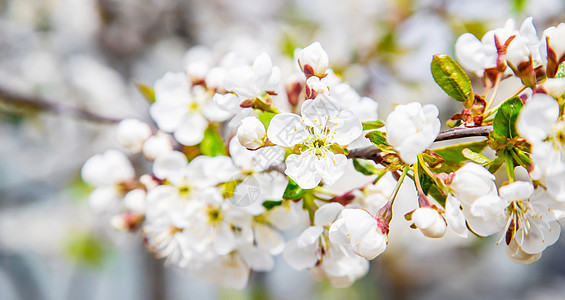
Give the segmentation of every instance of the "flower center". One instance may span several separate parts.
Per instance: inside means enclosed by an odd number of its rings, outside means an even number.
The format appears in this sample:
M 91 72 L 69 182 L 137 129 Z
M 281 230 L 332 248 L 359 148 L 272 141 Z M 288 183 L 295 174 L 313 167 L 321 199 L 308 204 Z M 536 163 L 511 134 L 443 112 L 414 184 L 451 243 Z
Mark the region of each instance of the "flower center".
M 548 139 L 552 144 L 555 150 L 560 150 L 564 149 L 565 141 L 565 121 L 560 120 L 552 128 L 549 133 Z
M 207 209 L 208 218 L 208 222 L 212 224 L 216 224 L 220 222 L 223 218 L 220 208 L 215 206 L 208 206 Z
M 189 197 L 191 189 L 188 185 L 185 184 L 178 187 L 178 192 L 180 196 L 186 200 Z
M 188 106 L 188 111 L 194 113 L 194 112 L 198 112 L 199 110 L 199 106 L 197 102 L 196 101 L 192 101 Z

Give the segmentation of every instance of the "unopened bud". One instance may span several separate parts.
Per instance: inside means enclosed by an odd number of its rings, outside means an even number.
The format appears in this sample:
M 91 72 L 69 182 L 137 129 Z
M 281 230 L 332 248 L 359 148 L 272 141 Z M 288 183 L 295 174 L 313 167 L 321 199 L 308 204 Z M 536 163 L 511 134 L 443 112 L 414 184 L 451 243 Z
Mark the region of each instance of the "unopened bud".
M 558 70 L 559 65 L 565 60 L 565 23 L 561 23 L 556 27 L 550 27 L 544 31 L 544 36 L 546 44 L 547 58 L 547 68 L 546 70 L 548 78 L 554 78 Z
M 151 136 L 143 145 L 143 153 L 146 158 L 150 160 L 154 160 L 157 157 L 163 154 L 173 150 L 172 140 L 168 134 L 162 132 L 158 132 L 155 136 Z
M 301 69 L 307 77 L 316 76 L 320 77 L 324 77 L 327 69 L 329 65 L 329 59 L 327 54 L 319 42 L 315 42 L 298 52 L 298 62 Z
M 444 218 L 440 214 L 437 210 L 430 207 L 422 207 L 417 209 L 416 209 L 412 215 L 412 219 L 417 227 L 421 231 L 424 236 L 432 238 L 440 238 L 444 236 L 446 232 L 447 228 L 447 224 Z
M 151 128 L 147 124 L 136 119 L 124 119 L 119 123 L 117 131 L 117 141 L 131 152 L 136 153 L 141 151 L 143 144 L 152 134 Z
M 549 78 L 544 82 L 543 87 L 544 91 L 548 94 L 556 98 L 563 96 L 564 93 L 565 95 L 565 78 Z
M 237 137 L 241 145 L 251 150 L 255 150 L 263 146 L 266 134 L 265 126 L 255 117 L 247 117 L 242 120 L 242 123 L 239 127 L 237 131 Z
M 329 93 L 329 89 L 327 85 L 321 81 L 319 77 L 314 76 L 307 78 L 306 85 L 306 93 L 307 99 L 313 99 L 320 93 Z

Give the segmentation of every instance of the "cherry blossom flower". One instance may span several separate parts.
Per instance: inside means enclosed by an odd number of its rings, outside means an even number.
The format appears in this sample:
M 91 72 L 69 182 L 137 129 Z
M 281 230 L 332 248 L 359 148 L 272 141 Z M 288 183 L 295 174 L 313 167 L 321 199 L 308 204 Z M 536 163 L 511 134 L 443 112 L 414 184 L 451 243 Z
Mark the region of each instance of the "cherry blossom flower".
M 557 199 L 561 201 L 565 201 L 565 182 L 561 179 L 565 172 L 565 142 L 563 138 L 565 131 L 565 122 L 559 118 L 559 106 L 556 100 L 547 94 L 537 94 L 533 95 L 531 100 L 526 103 L 521 112 L 517 121 L 517 131 L 532 144 L 532 159 L 534 163 L 534 168 L 531 174 L 532 178 L 543 182 L 550 194 Z
M 316 76 L 321 78 L 325 76 L 325 72 L 329 65 L 329 59 L 327 54 L 319 42 L 315 42 L 310 45 L 299 51 L 297 55 L 297 60 L 301 69 L 307 77 Z
M 368 269 L 368 261 L 354 253 L 347 247 L 333 242 L 328 238 L 330 225 L 332 224 L 343 209 L 342 205 L 338 203 L 331 203 L 322 206 L 316 210 L 314 218 L 314 225 L 304 230 L 300 236 L 288 242 L 283 254 L 286 261 L 294 268 L 298 270 L 309 269 L 313 278 L 321 281 L 327 278 L 334 287 L 345 287 L 349 286 L 357 279 L 367 273 Z
M 125 195 L 124 191 L 126 191 L 124 185 L 131 181 L 135 181 L 135 172 L 130 162 L 124 154 L 117 150 L 109 150 L 102 154 L 94 155 L 85 162 L 81 170 L 81 175 L 84 181 L 89 184 L 97 188 L 89 195 L 89 203 L 92 210 L 96 212 L 106 212 L 116 207 L 120 199 Z
M 344 209 L 341 213 L 341 217 L 332 224 L 329 231 L 330 240 L 335 243 L 348 247 L 356 254 L 363 257 L 368 260 L 371 260 L 384 252 L 388 243 L 387 230 L 380 222 L 367 212 L 361 209 Z
M 151 135 L 151 128 L 147 124 L 136 119 L 123 119 L 118 125 L 117 134 L 117 138 L 118 142 L 132 153 L 136 153 L 141 151 L 144 143 Z
M 338 146 L 347 145 L 358 137 L 362 131 L 361 123 L 352 112 L 345 110 L 340 110 L 338 105 L 333 98 L 324 94 L 319 94 L 316 99 L 304 101 L 301 111 L 302 116 L 290 113 L 285 113 L 274 116 L 267 131 L 268 138 L 271 142 L 284 147 L 300 147 L 300 154 L 291 154 L 286 160 L 287 167 L 285 173 L 297 183 L 302 188 L 309 189 L 318 185 L 322 179 L 327 184 L 331 184 L 341 177 L 345 171 L 347 159 L 344 154 L 336 154 L 331 150 L 334 145 Z
M 419 103 L 413 102 L 405 105 L 398 105 L 388 116 L 386 122 L 386 137 L 387 143 L 395 149 L 403 161 L 409 164 L 414 164 L 417 160 L 417 155 L 424 151 L 433 143 L 439 133 L 440 127 L 440 122 L 438 116 L 439 112 L 436 106 L 429 104 L 423 106 Z
M 266 136 L 266 131 L 264 125 L 255 117 L 247 117 L 242 120 L 242 124 L 240 126 L 237 131 L 237 137 L 241 145 L 250 150 L 254 150 L 264 145 Z
M 414 211 L 412 215 L 412 219 L 414 223 L 424 236 L 432 238 L 440 238 L 444 236 L 447 230 L 447 225 L 446 221 L 442 215 L 436 209 L 429 207 L 420 207 Z
M 155 93 L 156 101 L 152 105 L 150 109 L 151 116 L 155 121 L 161 130 L 172 133 L 177 141 L 185 145 L 194 145 L 201 142 L 204 135 L 204 131 L 208 125 L 208 120 L 213 121 L 224 121 L 232 115 L 220 109 L 219 109 L 203 86 L 197 85 L 192 87 L 188 82 L 184 73 L 173 73 L 169 72 L 155 83 Z
M 255 59 L 253 66 L 241 66 L 230 69 L 226 75 L 224 81 L 224 86 L 227 91 L 232 91 L 238 98 L 231 97 L 222 102 L 220 99 L 219 103 L 225 104 L 222 107 L 228 111 L 234 105 L 239 105 L 242 101 L 249 100 L 253 100 L 257 98 L 264 99 L 270 94 L 275 94 L 280 92 L 281 82 L 281 77 L 279 67 L 273 67 L 271 59 L 268 54 L 263 53 Z

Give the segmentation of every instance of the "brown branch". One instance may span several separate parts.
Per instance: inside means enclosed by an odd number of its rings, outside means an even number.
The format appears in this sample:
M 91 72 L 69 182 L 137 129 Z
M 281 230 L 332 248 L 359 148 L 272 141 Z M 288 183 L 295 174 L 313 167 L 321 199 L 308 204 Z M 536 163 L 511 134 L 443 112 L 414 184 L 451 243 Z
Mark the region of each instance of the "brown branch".
M 491 125 L 489 126 L 476 127 L 468 128 L 455 128 L 447 130 L 440 132 L 435 141 L 436 142 L 468 137 L 482 136 L 486 137 L 494 129 Z M 360 148 L 351 150 L 347 156 L 350 158 L 360 158 L 373 160 L 377 162 L 381 161 L 381 150 L 373 146 L 367 146 L 369 147 Z
M 88 121 L 104 123 L 115 123 L 120 121 L 121 119 L 103 116 L 97 114 L 84 109 L 50 101 L 38 97 L 21 95 L 7 90 L 0 86 L 0 102 L 1 102 L 14 107 L 26 110 L 45 112 L 64 115 Z
M 487 126 L 467 128 L 455 128 L 447 130 L 440 132 L 435 141 L 436 142 L 455 139 L 468 137 L 481 136 L 488 136 L 493 129 L 492 125 Z

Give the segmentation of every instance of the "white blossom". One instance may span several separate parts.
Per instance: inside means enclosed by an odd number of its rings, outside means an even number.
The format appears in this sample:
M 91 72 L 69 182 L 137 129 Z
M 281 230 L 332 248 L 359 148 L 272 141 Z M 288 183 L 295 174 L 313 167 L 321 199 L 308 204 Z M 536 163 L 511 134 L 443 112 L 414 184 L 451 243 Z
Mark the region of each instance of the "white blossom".
M 434 141 L 439 133 L 440 127 L 440 122 L 438 116 L 439 112 L 436 106 L 429 104 L 423 106 L 420 103 L 414 102 L 404 105 L 398 105 L 389 115 L 386 120 L 386 142 L 398 152 L 401 159 L 408 164 L 414 164 L 417 160 L 417 155 L 427 149 Z
M 242 124 L 240 126 L 237 131 L 237 137 L 240 144 L 250 150 L 254 150 L 264 145 L 265 140 L 266 136 L 266 131 L 264 126 L 258 118 L 254 117 L 247 117 L 242 120 Z
M 141 151 L 143 144 L 151 135 L 151 128 L 147 124 L 136 119 L 124 119 L 118 124 L 117 135 L 117 139 L 119 143 L 131 152 L 134 153 Z
M 344 209 L 341 213 L 341 218 L 337 219 L 331 226 L 329 232 L 330 240 L 335 243 L 343 245 L 350 248 L 355 253 L 370 261 L 385 251 L 388 241 L 387 235 L 382 224 L 367 212 L 361 209 Z
M 176 140 L 185 145 L 195 145 L 202 141 L 204 135 L 204 131 L 208 125 L 208 120 L 213 121 L 224 121 L 232 115 L 218 108 L 211 98 L 209 93 L 201 85 L 191 86 L 188 82 L 184 73 L 172 73 L 168 72 L 155 83 L 155 92 L 156 102 L 151 105 L 150 112 L 151 116 L 162 131 L 173 133 Z
M 291 154 L 286 160 L 287 167 L 285 173 L 301 187 L 307 189 L 317 186 L 322 179 L 327 184 L 331 184 L 341 177 L 345 171 L 347 159 L 345 155 L 332 152 L 332 145 L 347 145 L 358 137 L 362 131 L 362 126 L 359 120 L 352 112 L 345 110 L 340 110 L 335 100 L 324 94 L 319 94 L 315 99 L 304 101 L 301 111 L 302 116 L 290 113 L 285 113 L 274 116 L 267 131 L 268 138 L 271 142 L 284 147 L 291 147 L 298 145 L 302 148 L 300 154 Z
M 559 119 L 559 106 L 556 100 L 549 96 L 544 94 L 534 94 L 522 109 L 517 121 L 517 131 L 532 144 L 532 159 L 535 167 L 531 173 L 532 178 L 543 182 L 549 194 L 561 201 L 565 201 L 565 181 L 561 180 L 565 173 L 565 147 L 563 138 L 565 131 L 565 122 Z
M 273 67 L 271 59 L 268 54 L 263 53 L 255 59 L 252 67 L 248 66 L 242 66 L 233 68 L 229 70 L 224 80 L 224 86 L 227 91 L 231 91 L 237 95 L 240 99 L 231 99 L 232 103 L 234 100 L 238 105 L 241 101 L 248 100 L 252 100 L 256 98 L 263 98 L 270 93 L 278 93 L 281 82 L 281 77 L 279 67 Z M 225 105 L 223 109 L 227 109 Z
M 115 150 L 109 150 L 102 154 L 94 155 L 85 162 L 81 170 L 81 175 L 84 181 L 89 184 L 97 188 L 89 195 L 89 203 L 92 210 L 96 212 L 102 212 L 107 211 L 116 206 L 120 198 L 124 196 L 123 188 L 119 185 L 134 180 L 135 172 L 130 162 L 122 152 Z
M 299 51 L 297 55 L 297 60 L 299 64 L 301 69 L 307 77 L 314 76 L 323 77 L 329 65 L 329 59 L 327 54 L 319 42 L 315 42 L 310 45 Z
M 444 218 L 436 209 L 428 207 L 420 207 L 414 211 L 412 215 L 412 219 L 417 227 L 426 237 L 435 238 L 440 238 L 444 236 L 447 230 L 447 224 Z

